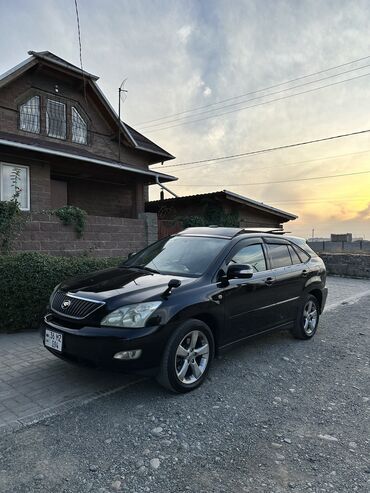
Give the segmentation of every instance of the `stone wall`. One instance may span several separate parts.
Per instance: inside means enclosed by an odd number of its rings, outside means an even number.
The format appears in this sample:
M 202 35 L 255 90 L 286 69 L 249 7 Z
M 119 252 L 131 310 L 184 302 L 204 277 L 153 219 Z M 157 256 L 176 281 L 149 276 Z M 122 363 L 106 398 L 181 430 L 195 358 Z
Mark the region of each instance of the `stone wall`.
M 370 255 L 341 253 L 321 253 L 320 256 L 323 260 L 326 266 L 328 274 L 349 277 L 366 278 L 370 278 Z
M 364 240 L 360 241 L 350 242 L 339 241 L 341 242 L 323 241 L 317 241 L 313 242 L 309 241 L 308 244 L 315 252 L 319 254 L 324 253 L 349 253 L 366 254 L 370 254 L 370 241 Z
M 14 250 L 19 251 L 35 251 L 60 256 L 68 256 L 81 255 L 125 257 L 131 252 L 137 252 L 156 239 L 156 226 L 153 218 L 143 214 L 140 219 L 94 216 L 88 216 L 85 230 L 82 237 L 78 238 L 72 226 L 64 226 L 56 216 L 40 213 L 30 214 L 30 220 L 26 222 L 22 232 L 14 243 Z

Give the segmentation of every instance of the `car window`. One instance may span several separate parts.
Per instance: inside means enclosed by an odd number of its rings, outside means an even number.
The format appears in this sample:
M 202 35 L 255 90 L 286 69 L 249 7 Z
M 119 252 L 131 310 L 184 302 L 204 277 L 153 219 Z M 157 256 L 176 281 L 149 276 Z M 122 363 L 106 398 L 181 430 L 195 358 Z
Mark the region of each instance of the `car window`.
M 257 272 L 266 271 L 266 263 L 262 246 L 261 244 L 255 244 L 242 247 L 236 252 L 228 264 L 241 264 L 245 265 L 248 264 L 252 266 L 254 271 Z
M 158 241 L 132 257 L 122 264 L 125 267 L 143 267 L 157 271 L 163 274 L 167 274 L 191 276 L 199 276 L 203 274 L 221 251 L 227 244 L 229 240 L 213 237 L 174 236 Z
M 300 258 L 293 247 L 290 244 L 288 247 L 291 257 L 291 261 L 292 259 L 293 264 L 298 264 L 302 263 L 301 259 Z
M 292 265 L 292 261 L 288 249 L 288 245 L 284 244 L 268 244 L 267 246 L 271 260 L 272 268 L 276 268 L 288 266 Z
M 298 247 L 297 248 L 297 252 L 301 260 L 301 262 L 306 262 L 310 259 L 310 255 L 305 251 L 302 248 Z

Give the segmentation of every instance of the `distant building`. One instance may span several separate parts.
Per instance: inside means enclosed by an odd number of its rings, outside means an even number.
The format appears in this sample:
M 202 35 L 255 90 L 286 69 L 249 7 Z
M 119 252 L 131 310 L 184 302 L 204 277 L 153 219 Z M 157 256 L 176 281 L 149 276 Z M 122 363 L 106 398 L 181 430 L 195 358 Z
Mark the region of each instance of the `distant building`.
M 242 227 L 255 227 L 282 228 L 284 223 L 297 219 L 296 215 L 232 192 L 227 190 L 222 190 L 208 193 L 164 199 L 146 203 L 146 212 L 158 213 L 159 238 L 178 232 L 184 228 L 184 219 L 204 220 L 206 225 L 212 224 Z M 186 227 L 194 224 L 189 222 Z
M 331 241 L 334 242 L 344 242 L 351 243 L 352 241 L 352 233 L 347 233 L 343 234 L 331 234 Z

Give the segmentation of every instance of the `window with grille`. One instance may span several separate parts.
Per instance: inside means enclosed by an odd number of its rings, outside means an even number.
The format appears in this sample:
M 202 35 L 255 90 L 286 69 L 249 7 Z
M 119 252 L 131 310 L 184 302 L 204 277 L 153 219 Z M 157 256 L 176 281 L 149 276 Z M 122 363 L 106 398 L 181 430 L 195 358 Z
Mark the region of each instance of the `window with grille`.
M 46 112 L 46 130 L 48 136 L 62 139 L 66 139 L 66 104 L 53 100 L 47 99 Z
M 34 96 L 28 100 L 20 106 L 20 119 L 19 121 L 20 129 L 29 132 L 36 133 L 40 133 L 40 96 Z
M 30 186 L 29 181 L 29 167 L 27 166 L 16 165 L 5 163 L 0 163 L 0 201 L 8 201 L 12 199 L 17 189 L 20 193 L 18 199 L 17 199 L 21 210 L 30 210 L 30 195 L 29 190 Z
M 83 144 L 87 144 L 87 124 L 81 115 L 75 107 L 72 107 L 72 141 L 76 143 Z

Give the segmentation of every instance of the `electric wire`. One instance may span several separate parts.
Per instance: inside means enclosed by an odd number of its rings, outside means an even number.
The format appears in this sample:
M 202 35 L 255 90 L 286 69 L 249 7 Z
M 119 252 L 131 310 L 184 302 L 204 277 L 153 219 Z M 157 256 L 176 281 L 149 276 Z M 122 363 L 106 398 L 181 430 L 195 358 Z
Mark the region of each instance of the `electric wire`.
M 182 120 L 186 123 L 188 118 L 192 118 L 194 116 L 200 116 L 206 114 L 211 113 L 228 108 L 236 106 L 252 101 L 286 92 L 295 89 L 327 80 L 342 75 L 356 71 L 361 69 L 370 67 L 370 64 L 368 64 L 363 66 L 355 68 L 319 79 L 310 81 L 277 91 L 247 99 L 242 101 L 222 106 L 221 107 L 200 112 L 196 115 L 192 115 L 179 118 L 160 123 L 155 123 L 150 125 L 140 126 L 141 130 L 148 131 L 156 127 L 160 127 L 164 125 Z M 317 90 L 323 87 L 313 88 Z M 218 116 L 216 115 L 212 115 L 209 117 Z M 240 108 L 235 111 L 240 110 L 244 108 Z M 337 81 L 340 82 L 346 82 L 345 81 Z M 289 95 L 294 96 L 295 94 Z
M 195 123 L 206 120 L 212 118 L 216 118 L 233 113 L 240 111 L 257 107 L 275 102 L 285 100 L 297 96 L 310 93 L 318 90 L 338 85 L 347 82 L 370 76 L 370 73 L 366 73 L 361 75 L 339 81 L 324 85 L 317 88 L 314 88 L 303 91 L 297 93 L 291 94 L 270 100 L 247 106 L 231 110 L 221 113 L 214 115 L 180 123 L 151 130 L 145 130 L 146 133 L 153 133 L 181 126 Z
M 370 132 L 370 129 L 364 129 L 366 130 L 355 131 L 347 133 L 321 138 L 290 144 L 261 149 L 235 154 L 193 161 L 184 162 L 170 165 L 161 165 L 161 168 L 176 167 L 183 166 L 220 161 L 222 160 L 225 161 L 238 157 L 251 156 L 275 151 L 303 146 L 321 142 L 329 141 L 347 137 L 365 134 Z
M 365 170 L 365 171 L 346 173 L 330 175 L 326 175 L 314 177 L 303 178 L 291 179 L 287 179 L 275 181 L 257 182 L 247 183 L 243 183 L 221 184 L 223 185 L 215 184 L 179 184 L 175 183 L 171 186 L 186 187 L 216 187 L 223 186 L 221 187 L 228 186 L 251 186 L 271 184 L 279 184 L 291 182 L 312 181 L 310 180 L 326 179 L 359 175 L 369 174 L 370 170 Z
M 314 159 L 297 161 L 296 162 L 280 164 L 269 166 L 258 166 L 254 163 L 250 163 L 246 170 L 250 167 L 254 169 L 258 168 L 258 171 L 280 168 L 293 167 L 302 164 L 317 162 L 322 162 L 322 161 L 335 159 L 352 156 L 370 153 L 370 149 L 367 150 L 328 156 L 319 157 Z M 182 172 L 186 172 L 190 170 L 204 167 L 204 164 L 200 164 L 193 166 L 188 166 L 184 168 L 177 170 L 177 173 Z M 224 161 L 210 162 L 207 167 L 215 164 L 219 164 Z M 228 160 L 228 161 L 240 159 L 240 157 Z
M 134 124 L 140 126 L 144 126 L 145 124 L 155 122 L 176 116 L 196 111 L 226 102 L 230 101 L 261 92 L 276 88 L 294 82 L 317 75 L 346 66 L 365 60 L 369 59 L 370 55 L 368 56 L 362 57 L 345 63 L 305 75 L 301 76 L 276 84 L 270 86 L 245 93 L 240 95 L 227 98 L 216 102 L 182 111 L 177 113 L 173 113 L 169 115 L 157 118 L 136 123 Z

